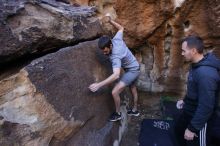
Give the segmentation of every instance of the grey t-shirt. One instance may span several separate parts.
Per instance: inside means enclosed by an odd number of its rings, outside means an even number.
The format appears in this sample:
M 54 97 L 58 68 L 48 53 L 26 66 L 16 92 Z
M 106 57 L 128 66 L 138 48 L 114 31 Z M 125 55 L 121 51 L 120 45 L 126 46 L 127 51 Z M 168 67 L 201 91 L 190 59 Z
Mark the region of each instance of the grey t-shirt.
M 110 59 L 112 63 L 112 68 L 121 68 L 121 67 L 126 70 L 132 71 L 133 70 L 138 70 L 139 68 L 139 64 L 134 56 L 128 48 L 123 40 L 123 33 L 122 31 L 118 31 L 112 40 L 113 47 L 112 48 L 112 54 L 110 55 Z

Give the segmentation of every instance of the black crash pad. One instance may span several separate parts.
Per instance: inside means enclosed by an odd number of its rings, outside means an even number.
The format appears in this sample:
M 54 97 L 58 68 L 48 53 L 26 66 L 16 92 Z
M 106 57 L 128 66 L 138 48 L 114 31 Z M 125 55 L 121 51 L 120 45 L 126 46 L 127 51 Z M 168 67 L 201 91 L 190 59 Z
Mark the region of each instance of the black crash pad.
M 178 146 L 176 142 L 176 139 L 174 133 L 174 121 L 172 120 L 167 120 L 149 119 L 144 119 L 143 122 L 142 120 L 141 129 L 139 137 L 139 142 L 140 146 Z

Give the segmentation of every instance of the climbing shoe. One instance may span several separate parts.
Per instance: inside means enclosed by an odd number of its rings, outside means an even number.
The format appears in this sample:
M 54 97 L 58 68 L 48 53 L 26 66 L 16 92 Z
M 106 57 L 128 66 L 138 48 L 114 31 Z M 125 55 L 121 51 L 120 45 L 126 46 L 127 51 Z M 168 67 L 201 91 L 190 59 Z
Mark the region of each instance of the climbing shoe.
M 116 112 L 115 112 L 110 116 L 109 121 L 116 122 L 114 121 L 118 121 L 122 119 L 121 114 L 119 114 Z

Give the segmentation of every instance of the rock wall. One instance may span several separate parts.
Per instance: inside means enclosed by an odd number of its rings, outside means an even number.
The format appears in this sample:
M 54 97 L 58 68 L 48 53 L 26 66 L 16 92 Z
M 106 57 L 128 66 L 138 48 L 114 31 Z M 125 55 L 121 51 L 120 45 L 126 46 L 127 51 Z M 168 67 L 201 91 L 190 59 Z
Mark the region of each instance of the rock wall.
M 0 9 L 2 13 L 0 19 L 1 24 L 0 28 L 2 33 L 0 35 L 2 46 L 0 53 L 1 63 L 1 68 L 14 61 L 15 67 L 17 68 L 15 61 L 19 61 L 18 58 L 24 58 L 29 55 L 56 52 L 35 60 L 17 72 L 10 65 L 7 75 L 1 75 L 0 86 L 0 96 L 1 100 L 0 107 L 0 145 L 25 145 L 29 146 L 36 145 L 40 145 L 44 146 L 51 145 L 86 145 L 90 144 L 95 145 L 119 145 L 124 131 L 126 127 L 126 120 L 124 120 L 117 124 L 109 123 L 108 119 L 110 115 L 114 110 L 114 106 L 109 87 L 106 87 L 96 93 L 89 92 L 88 86 L 93 82 L 102 80 L 112 72 L 108 59 L 103 57 L 98 50 L 97 41 L 86 42 L 96 38 L 103 34 L 102 28 L 98 19 L 94 17 L 95 11 L 95 7 L 82 7 L 70 5 L 52 0 L 32 1 L 18 0 L 20 1 L 1 1 Z M 75 46 L 61 49 L 62 46 L 69 46 L 80 42 L 85 42 Z M 126 119 L 126 109 L 122 106 L 122 113 Z M 54 52 L 60 49 L 60 51 Z
M 44 146 L 49 145 L 88 145 L 88 143 L 95 145 L 111 145 L 119 139 L 119 129 L 120 125 L 108 122 L 108 118 L 114 109 L 113 101 L 108 86 L 96 93 L 89 92 L 88 85 L 94 82 L 102 80 L 111 73 L 111 67 L 105 64 L 108 64 L 108 60 L 102 56 L 97 48 L 97 41 L 92 41 L 77 45 L 77 46 L 65 48 L 57 52 L 38 59 L 34 61 L 23 69 L 18 73 L 10 77 L 0 81 L 1 88 L 0 91 L 1 100 L 0 107 L 0 115 L 2 118 L 2 124 L 1 131 L 3 131 L 0 139 L 0 145 L 40 145 Z M 8 125 L 13 125 L 13 127 L 7 126 Z
M 214 1 L 208 0 L 205 5 L 206 7 L 205 11 L 207 15 L 207 22 L 209 27 L 209 31 L 210 37 L 212 40 L 211 44 L 209 45 L 215 49 L 214 52 L 219 58 L 220 56 L 220 48 L 219 50 L 220 46 L 219 42 L 220 34 L 219 36 L 220 28 L 220 21 L 219 23 L 220 15 L 220 10 L 219 6 L 220 2 L 218 1 Z
M 0 89 L 1 97 L 0 114 L 2 118 L 2 123 L 1 128 L 2 134 L 0 140 L 1 145 L 49 145 L 50 140 L 53 136 L 61 140 L 71 133 L 77 131 L 83 124 L 83 122 L 72 119 L 68 121 L 64 119 L 61 115 L 54 110 L 53 106 L 46 101 L 44 95 L 37 91 L 35 87 L 31 82 L 28 77 L 28 72 L 23 69 L 19 73 L 1 81 L 0 83 L 2 88 Z
M 113 0 L 108 3 L 108 7 L 100 13 L 104 14 L 108 12 L 121 24 L 125 27 L 125 40 L 129 48 L 135 52 L 140 61 L 142 73 L 139 82 L 139 88 L 146 91 L 159 92 L 175 92 L 182 96 L 184 95 L 185 89 L 185 84 L 188 67 L 188 64 L 184 62 L 184 59 L 181 55 L 181 44 L 180 42 L 183 37 L 190 35 L 199 35 L 204 41 L 206 49 L 205 52 L 214 50 L 215 54 L 219 55 L 219 26 L 218 22 L 219 12 L 218 1 L 192 0 L 166 0 L 154 1 L 150 0 L 130 1 L 121 0 L 113 1 Z M 116 31 L 109 26 L 106 26 L 107 29 L 112 30 L 112 35 Z M 102 1 L 101 5 L 105 6 Z M 114 8 L 113 10 L 108 8 Z
M 95 9 L 91 7 L 75 7 L 54 1 L 45 0 L 39 1 L 28 1 L 22 0 L 16 1 L 8 0 L 10 1 L 1 2 L 0 9 L 2 13 L 0 15 L 0 32 L 1 30 L 0 39 L 1 46 L 0 53 L 0 64 L 2 65 L 12 60 L 23 57 L 28 55 L 37 54 L 50 51 L 56 50 L 63 47 L 83 41 L 90 40 L 96 38 L 102 34 L 102 30 L 99 21 L 95 18 L 91 16 L 95 14 Z

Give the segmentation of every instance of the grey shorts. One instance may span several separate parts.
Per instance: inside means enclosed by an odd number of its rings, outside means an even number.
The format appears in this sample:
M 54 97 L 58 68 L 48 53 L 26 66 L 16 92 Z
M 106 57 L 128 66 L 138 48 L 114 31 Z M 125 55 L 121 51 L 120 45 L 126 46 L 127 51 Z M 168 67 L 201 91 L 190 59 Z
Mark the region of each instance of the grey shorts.
M 125 72 L 120 79 L 121 82 L 122 80 L 123 84 L 124 82 L 126 86 L 128 86 L 135 85 L 139 75 L 140 75 L 140 70 L 136 70 L 138 71 L 125 71 Z

